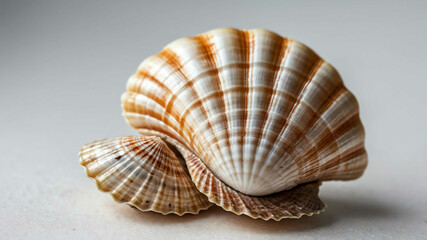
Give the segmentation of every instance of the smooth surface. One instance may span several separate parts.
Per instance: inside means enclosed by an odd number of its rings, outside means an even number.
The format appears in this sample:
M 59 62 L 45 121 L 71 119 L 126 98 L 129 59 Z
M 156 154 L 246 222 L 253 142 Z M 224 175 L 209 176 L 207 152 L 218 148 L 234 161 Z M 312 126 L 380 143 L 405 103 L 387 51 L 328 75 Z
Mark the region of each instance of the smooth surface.
M 1 1 L 0 6 L 0 143 L 2 152 L 0 172 L 0 239 L 142 239 L 316 239 L 427 239 L 427 103 L 425 65 L 427 61 L 426 1 L 371 1 L 347 3 L 340 1 L 328 2 L 308 1 L 258 2 L 192 1 L 110 3 L 98 1 L 87 2 Z M 215 207 L 196 216 L 165 216 L 154 213 L 141 213 L 126 206 L 115 203 L 111 197 L 98 191 L 94 183 L 86 177 L 78 163 L 77 153 L 84 144 L 102 138 L 136 134 L 125 122 L 121 115 L 120 96 L 125 90 L 126 81 L 143 59 L 161 50 L 164 45 L 180 37 L 190 36 L 223 26 L 242 28 L 265 28 L 305 43 L 337 68 L 347 86 L 358 98 L 367 135 L 366 145 L 370 162 L 364 176 L 360 180 L 349 182 L 326 182 L 320 187 L 321 197 L 328 206 L 326 211 L 316 216 L 278 222 L 266 222 L 232 214 Z

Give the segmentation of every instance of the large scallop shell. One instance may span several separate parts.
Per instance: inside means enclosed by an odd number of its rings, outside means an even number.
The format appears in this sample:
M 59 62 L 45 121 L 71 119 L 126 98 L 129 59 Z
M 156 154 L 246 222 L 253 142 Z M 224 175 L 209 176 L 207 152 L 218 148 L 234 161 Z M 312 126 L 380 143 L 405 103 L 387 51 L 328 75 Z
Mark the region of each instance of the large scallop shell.
M 244 214 L 254 218 L 270 219 L 295 218 L 319 213 L 325 206 L 318 197 L 320 182 L 326 180 L 351 180 L 361 176 L 367 164 L 367 156 L 364 147 L 364 131 L 359 116 L 358 104 L 355 98 L 346 88 L 336 70 L 305 45 L 265 30 L 241 30 L 225 28 L 215 30 L 193 37 L 180 39 L 168 45 L 159 53 L 145 60 L 128 82 L 127 92 L 122 95 L 122 105 L 126 121 L 144 136 L 155 136 L 162 137 L 126 137 L 106 140 L 85 146 L 80 152 L 81 164 L 86 167 L 88 176 L 95 179 L 100 189 L 111 193 L 116 200 L 133 205 L 142 210 L 152 210 L 164 213 L 195 213 L 210 206 L 209 201 L 237 214 Z M 115 162 L 116 156 L 125 156 L 122 164 Z M 152 205 L 143 204 L 145 199 L 156 204 Z M 172 153 L 167 144 L 176 150 Z
M 159 212 L 164 214 L 173 213 L 180 215 L 187 213 L 197 214 L 201 210 L 209 208 L 212 205 L 205 196 L 198 191 L 180 163 L 176 155 L 160 138 L 156 137 L 130 136 L 131 137 L 112 138 L 94 142 L 86 145 L 82 148 L 79 155 L 80 163 L 86 170 L 87 175 L 95 180 L 98 187 L 101 191 L 110 193 L 115 200 L 119 202 L 128 204 L 144 211 L 149 210 Z
M 368 162 L 364 146 L 364 130 L 359 118 L 358 104 L 355 98 L 346 88 L 336 70 L 305 45 L 265 30 L 242 30 L 225 28 L 216 30 L 191 38 L 182 38 L 168 45 L 160 53 L 145 60 L 128 82 L 127 91 L 122 97 L 124 115 L 129 124 L 140 132 L 154 134 L 173 139 L 193 152 L 219 180 L 233 189 L 246 195 L 259 196 L 277 193 L 307 182 L 329 180 L 350 180 L 361 176 Z

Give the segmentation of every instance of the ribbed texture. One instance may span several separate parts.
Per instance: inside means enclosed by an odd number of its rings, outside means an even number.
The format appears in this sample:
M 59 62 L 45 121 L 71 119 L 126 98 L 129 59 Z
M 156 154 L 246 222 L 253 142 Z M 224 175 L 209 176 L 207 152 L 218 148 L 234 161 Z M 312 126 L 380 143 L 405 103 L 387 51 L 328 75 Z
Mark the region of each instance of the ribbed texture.
M 185 158 L 189 169 L 190 174 L 198 189 L 208 197 L 210 201 L 227 210 L 239 215 L 244 214 L 254 218 L 261 218 L 265 220 L 273 219 L 278 221 L 284 218 L 299 218 L 304 215 L 310 216 L 319 213 L 324 210 L 325 206 L 318 196 L 320 182 L 309 183 L 300 185 L 290 190 L 262 197 L 256 197 L 243 194 L 234 190 L 215 177 L 209 169 L 204 164 L 201 160 L 192 154 L 188 154 Z
M 196 154 L 218 179 L 238 191 L 250 195 L 268 195 L 292 188 L 300 184 L 320 180 L 348 180 L 360 177 L 368 164 L 364 145 L 364 130 L 359 118 L 358 104 L 354 96 L 345 88 L 337 71 L 306 46 L 300 43 L 265 30 L 242 30 L 225 28 L 216 30 L 191 38 L 184 38 L 171 43 L 162 51 L 144 61 L 128 82 L 128 90 L 122 97 L 124 115 L 129 124 L 142 133 L 149 131 L 172 138 Z
M 84 146 L 79 153 L 80 163 L 86 170 L 87 175 L 95 180 L 98 187 L 102 191 L 110 193 L 115 200 L 119 202 L 131 205 L 143 211 L 150 210 L 165 214 L 172 213 L 180 215 L 187 213 L 197 214 L 201 210 L 209 208 L 212 205 L 205 196 L 198 191 L 188 175 L 185 172 L 176 156 L 160 138 L 154 137 L 133 136 L 128 137 L 112 138 L 94 142 Z

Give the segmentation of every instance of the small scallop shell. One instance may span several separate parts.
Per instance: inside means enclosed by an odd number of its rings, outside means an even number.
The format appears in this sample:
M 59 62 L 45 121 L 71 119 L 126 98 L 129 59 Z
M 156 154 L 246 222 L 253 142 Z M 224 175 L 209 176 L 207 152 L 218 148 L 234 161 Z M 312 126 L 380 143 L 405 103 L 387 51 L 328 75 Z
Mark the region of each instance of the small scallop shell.
M 144 211 L 150 210 L 164 214 L 173 213 L 180 215 L 187 213 L 197 214 L 201 210 L 207 209 L 212 205 L 205 196 L 198 191 L 180 163 L 177 157 L 161 139 L 157 137 L 132 136 L 128 137 L 112 138 L 94 142 L 84 146 L 79 153 L 80 163 L 86 170 L 87 175 L 95 180 L 98 187 L 101 191 L 108 192 L 116 201 L 128 204 Z

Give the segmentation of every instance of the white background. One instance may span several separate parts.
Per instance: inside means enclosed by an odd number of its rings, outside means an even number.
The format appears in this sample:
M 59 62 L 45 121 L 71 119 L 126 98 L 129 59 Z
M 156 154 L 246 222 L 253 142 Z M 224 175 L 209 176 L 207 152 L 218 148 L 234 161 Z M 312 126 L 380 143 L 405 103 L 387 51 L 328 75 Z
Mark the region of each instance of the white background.
M 320 239 L 427 239 L 427 78 L 427 1 L 227 1 L 204 1 L 135 2 L 77 1 L 0 1 L 0 8 L 0 234 L 0 239 L 167 239 Z M 77 154 L 82 145 L 95 140 L 110 137 L 136 134 L 121 117 L 120 96 L 125 90 L 126 81 L 143 59 L 158 52 L 168 43 L 180 37 L 191 36 L 216 28 L 226 26 L 241 28 L 265 28 L 305 43 L 338 69 L 348 87 L 359 100 L 362 120 L 367 132 L 366 145 L 369 156 L 369 165 L 363 178 L 350 182 L 325 182 L 321 188 L 321 197 L 328 206 L 326 211 L 316 216 L 278 222 L 266 222 L 232 214 L 215 207 L 194 216 L 168 216 L 147 212 L 142 213 L 114 202 L 109 195 L 99 192 L 78 164 Z

